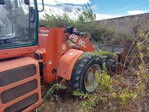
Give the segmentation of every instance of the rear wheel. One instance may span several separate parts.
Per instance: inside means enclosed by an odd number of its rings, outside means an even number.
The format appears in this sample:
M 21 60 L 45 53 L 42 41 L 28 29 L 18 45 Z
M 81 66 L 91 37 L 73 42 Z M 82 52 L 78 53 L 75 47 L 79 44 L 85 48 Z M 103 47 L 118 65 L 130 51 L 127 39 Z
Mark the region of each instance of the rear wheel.
M 84 53 L 80 58 L 75 65 L 73 69 L 72 76 L 70 81 L 68 81 L 68 83 L 72 91 L 77 91 L 85 93 L 90 93 L 94 92 L 98 85 L 98 83 L 96 77 L 96 73 L 100 74 L 101 72 L 102 65 L 102 61 L 101 58 L 100 58 L 95 55 L 91 53 Z

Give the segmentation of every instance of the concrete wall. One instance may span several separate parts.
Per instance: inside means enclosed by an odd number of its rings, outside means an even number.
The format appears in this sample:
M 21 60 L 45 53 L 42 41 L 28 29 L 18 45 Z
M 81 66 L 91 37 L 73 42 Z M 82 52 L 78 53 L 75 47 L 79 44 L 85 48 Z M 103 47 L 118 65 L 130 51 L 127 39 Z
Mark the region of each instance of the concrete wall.
M 135 29 L 136 30 L 139 30 L 137 31 L 144 30 L 149 30 L 149 13 L 145 13 L 147 14 L 142 14 L 130 16 L 128 16 L 116 18 L 104 20 L 96 21 L 99 25 L 105 28 L 109 28 L 117 31 L 120 32 L 130 34 L 128 33 L 133 33 Z

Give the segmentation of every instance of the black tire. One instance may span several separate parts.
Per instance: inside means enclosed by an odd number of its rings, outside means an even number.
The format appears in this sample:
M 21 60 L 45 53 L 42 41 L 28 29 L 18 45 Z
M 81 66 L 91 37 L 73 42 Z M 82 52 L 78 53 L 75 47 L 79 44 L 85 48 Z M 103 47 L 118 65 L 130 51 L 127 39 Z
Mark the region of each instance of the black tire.
M 85 83 L 84 81 L 88 78 L 86 78 L 87 76 L 86 75 L 88 71 L 90 68 L 91 67 L 93 66 L 94 68 L 94 64 L 95 65 L 100 67 L 98 67 L 101 71 L 102 67 L 102 59 L 94 54 L 92 53 L 84 53 L 79 59 L 76 63 L 73 69 L 71 79 L 72 80 L 68 81 L 69 86 L 71 91 L 74 92 L 72 91 L 77 91 L 85 93 L 91 93 L 95 90 L 91 91 L 86 89 L 88 88 L 85 87 Z

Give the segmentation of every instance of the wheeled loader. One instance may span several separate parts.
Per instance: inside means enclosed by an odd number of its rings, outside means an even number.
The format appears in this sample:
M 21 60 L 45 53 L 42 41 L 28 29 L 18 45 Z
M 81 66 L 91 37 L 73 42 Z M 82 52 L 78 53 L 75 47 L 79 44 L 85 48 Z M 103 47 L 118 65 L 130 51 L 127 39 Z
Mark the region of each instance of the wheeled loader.
M 121 70 L 121 61 L 123 64 L 124 59 L 121 60 L 121 56 L 122 55 L 118 54 L 118 62 L 109 57 L 101 58 L 93 53 L 94 49 L 90 41 L 90 34 L 82 32 L 78 32 L 76 28 L 72 27 L 62 28 L 51 28 L 49 29 L 44 26 L 38 26 L 39 18 L 38 13 L 44 9 L 44 1 L 40 4 L 43 8 L 42 10 L 39 10 L 38 7 L 37 0 L 0 0 L 0 112 L 31 112 L 41 105 L 42 101 L 41 89 L 41 85 L 51 84 L 51 85 L 63 79 L 65 79 L 72 92 L 73 91 L 77 91 L 85 93 L 90 93 L 94 92 L 98 85 L 96 78 L 96 73 L 100 74 L 103 67 L 103 60 L 108 70 L 118 73 L 119 74 Z M 113 46 L 111 50 L 114 50 Z M 105 45 L 103 48 L 106 49 Z M 126 56 L 126 52 L 124 57 Z
M 37 0 L 0 0 L 0 112 L 30 112 L 34 110 L 41 105 L 42 101 L 41 90 L 41 80 L 43 84 L 53 84 L 61 79 L 65 79 L 70 87 L 72 91 L 77 91 L 85 93 L 91 93 L 95 90 L 98 85 L 95 77 L 96 71 L 100 74 L 102 66 L 102 59 L 93 54 L 94 49 L 89 39 L 89 35 L 86 33 L 82 34 L 72 27 L 64 28 L 54 28 L 48 29 L 44 27 L 39 27 L 39 18 L 38 14 L 39 10 L 38 7 Z M 42 0 L 42 7 L 44 4 Z

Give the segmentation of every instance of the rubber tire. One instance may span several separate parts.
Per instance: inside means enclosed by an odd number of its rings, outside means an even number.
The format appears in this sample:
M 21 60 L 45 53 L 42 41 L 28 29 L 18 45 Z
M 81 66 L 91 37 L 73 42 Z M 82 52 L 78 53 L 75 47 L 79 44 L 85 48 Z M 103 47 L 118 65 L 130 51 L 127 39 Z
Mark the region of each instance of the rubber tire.
M 77 91 L 85 93 L 92 93 L 88 91 L 87 91 L 84 86 L 84 81 L 85 75 L 87 71 L 90 67 L 91 66 L 94 64 L 98 64 L 100 67 L 101 70 L 102 68 L 102 64 L 103 62 L 101 58 L 92 53 L 85 52 L 87 53 L 83 53 L 83 54 L 76 63 L 73 69 L 71 78 L 68 82 L 69 88 L 71 91 L 72 92 Z

